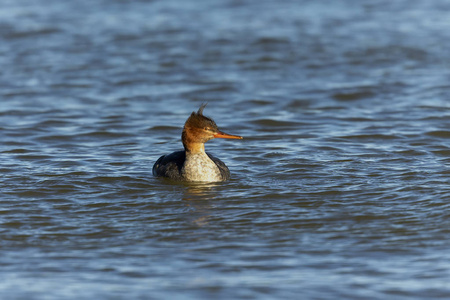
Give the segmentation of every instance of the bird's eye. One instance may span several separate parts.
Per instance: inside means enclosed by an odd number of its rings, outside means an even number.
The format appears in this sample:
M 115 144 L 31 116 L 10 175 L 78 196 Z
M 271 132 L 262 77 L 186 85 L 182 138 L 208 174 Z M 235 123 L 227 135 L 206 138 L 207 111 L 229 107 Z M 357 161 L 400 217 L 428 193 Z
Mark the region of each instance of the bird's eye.
M 204 127 L 204 130 L 207 131 L 211 131 L 211 128 L 207 127 Z

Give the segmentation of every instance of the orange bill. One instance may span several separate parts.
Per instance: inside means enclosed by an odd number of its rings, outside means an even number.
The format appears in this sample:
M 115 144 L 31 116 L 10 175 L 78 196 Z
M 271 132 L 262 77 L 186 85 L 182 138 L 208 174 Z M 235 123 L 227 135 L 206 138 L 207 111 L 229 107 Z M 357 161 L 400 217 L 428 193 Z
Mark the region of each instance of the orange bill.
M 217 138 L 236 139 L 243 139 L 243 137 L 242 136 L 232 135 L 221 132 L 217 132 L 218 133 L 214 134 L 214 137 Z

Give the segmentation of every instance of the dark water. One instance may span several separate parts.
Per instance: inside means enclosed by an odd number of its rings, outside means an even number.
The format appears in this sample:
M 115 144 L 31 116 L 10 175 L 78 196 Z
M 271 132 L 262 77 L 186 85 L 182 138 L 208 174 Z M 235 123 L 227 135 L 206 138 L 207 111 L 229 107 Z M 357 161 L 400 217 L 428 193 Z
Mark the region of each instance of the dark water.
M 2 299 L 415 299 L 450 299 L 450 5 L 449 1 L 231 1 L 135 1 L 103 0 L 54 1 L 2 0 L 0 10 L 0 233 L 0 295 Z M 187 116 L 204 102 L 209 102 L 204 114 L 213 117 L 225 132 L 246 136 L 243 141 L 211 141 L 206 148 L 227 163 L 234 177 L 230 182 L 207 185 L 172 184 L 152 177 L 150 168 L 160 155 L 180 149 L 180 130 Z

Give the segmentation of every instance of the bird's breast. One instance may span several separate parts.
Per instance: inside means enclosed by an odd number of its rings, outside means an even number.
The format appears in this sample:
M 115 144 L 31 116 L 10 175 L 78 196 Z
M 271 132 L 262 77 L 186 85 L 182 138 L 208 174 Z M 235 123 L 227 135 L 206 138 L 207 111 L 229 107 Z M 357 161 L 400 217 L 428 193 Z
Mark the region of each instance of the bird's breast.
M 195 181 L 212 182 L 223 181 L 223 179 L 219 169 L 215 163 L 210 159 L 206 153 L 202 152 L 200 153 L 190 154 L 186 156 L 186 159 L 182 168 L 181 172 L 183 177 L 188 181 Z

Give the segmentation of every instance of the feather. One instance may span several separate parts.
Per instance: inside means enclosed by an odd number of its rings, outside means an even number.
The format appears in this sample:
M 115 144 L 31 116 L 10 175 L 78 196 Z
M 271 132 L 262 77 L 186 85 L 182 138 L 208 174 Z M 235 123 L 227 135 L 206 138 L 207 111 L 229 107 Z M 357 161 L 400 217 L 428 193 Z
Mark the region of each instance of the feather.
M 203 103 L 200 107 L 197 113 L 199 115 L 203 115 L 203 111 L 205 107 L 206 107 L 208 103 Z

